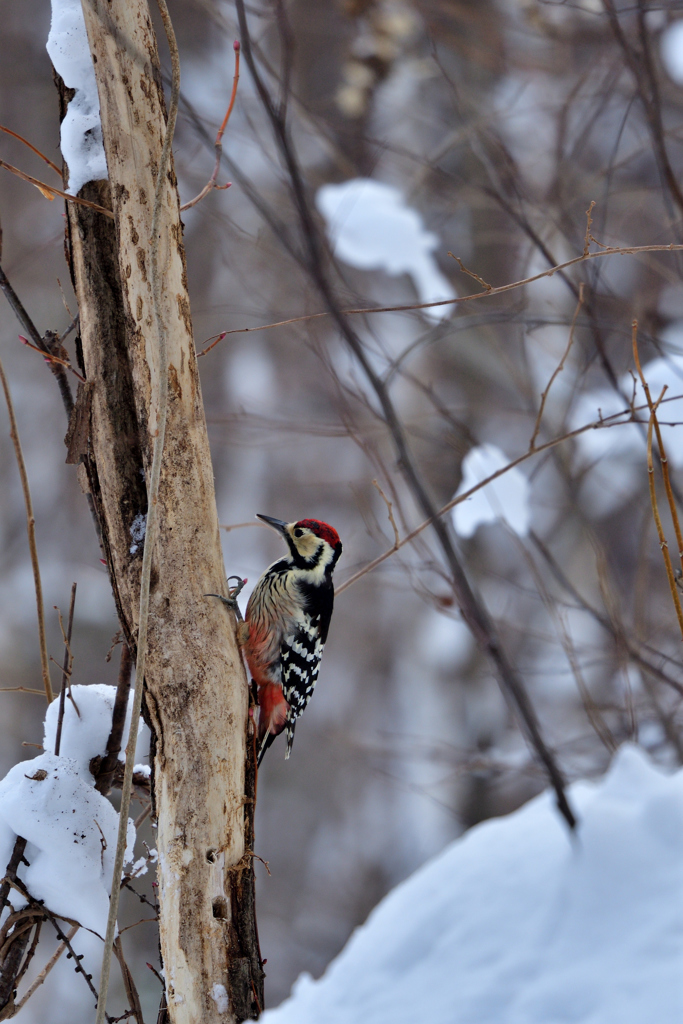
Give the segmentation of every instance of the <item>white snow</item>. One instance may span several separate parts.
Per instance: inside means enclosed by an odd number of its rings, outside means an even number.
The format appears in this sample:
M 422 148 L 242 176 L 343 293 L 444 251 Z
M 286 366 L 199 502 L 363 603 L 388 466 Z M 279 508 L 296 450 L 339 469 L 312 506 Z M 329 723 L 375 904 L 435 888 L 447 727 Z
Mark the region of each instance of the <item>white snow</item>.
M 60 747 L 60 754 L 68 757 L 78 764 L 80 771 L 87 772 L 92 758 L 106 753 L 106 746 L 111 728 L 116 691 L 116 687 L 104 684 L 75 685 L 70 688 L 76 707 L 66 695 Z M 58 697 L 48 707 L 45 719 L 43 748 L 47 752 L 54 753 L 59 709 Z M 130 690 L 119 759 L 125 761 L 125 751 L 129 734 L 134 693 Z M 139 770 L 149 773 L 149 766 L 139 765 Z M 138 723 L 138 736 L 143 726 L 141 718 Z
M 139 513 L 134 518 L 129 531 L 133 542 L 130 548 L 130 553 L 134 554 L 138 551 L 139 544 L 145 539 L 147 519 L 145 514 Z
M 683 84 L 683 20 L 676 20 L 661 34 L 660 47 L 662 60 L 665 68 L 671 79 L 679 85 Z
M 217 1011 L 221 1014 L 227 1013 L 229 1008 L 229 1001 L 226 989 L 224 985 L 217 983 L 215 983 L 212 988 L 212 998 L 216 1005 Z
M 40 900 L 56 915 L 73 920 L 102 937 L 106 928 L 119 818 L 113 805 L 94 788 L 94 778 L 89 769 L 91 759 L 97 755 L 104 755 L 111 725 L 116 687 L 96 684 L 89 686 L 76 685 L 71 688 L 79 712 L 66 698 L 59 757 L 53 753 L 58 714 L 59 700 L 53 701 L 47 709 L 44 726 L 44 753 L 33 759 L 16 764 L 0 783 L 0 871 L 9 863 L 17 835 L 27 839 L 25 855 L 28 865 L 21 864 L 18 875 L 34 898 Z M 135 838 L 134 822 L 128 819 L 125 863 L 132 861 Z M 125 746 L 130 728 L 132 700 L 130 695 L 123 740 Z M 25 901 L 14 891 L 11 896 L 12 905 L 18 909 Z M 143 863 L 157 859 L 155 850 Z M 140 769 L 148 774 L 149 767 L 141 765 Z
M 112 804 L 87 782 L 75 760 L 45 752 L 34 759 L 16 764 L 0 783 L 0 864 L 7 865 L 18 834 L 28 839 L 25 855 L 30 867 L 22 866 L 18 874 L 33 897 L 43 901 L 55 914 L 74 920 L 102 937 L 105 933 L 118 827 L 118 815 Z M 134 823 L 129 818 L 127 860 L 131 860 L 135 834 Z M 16 909 L 23 901 L 15 892 L 11 898 Z
M 421 302 L 432 302 L 456 298 L 455 293 L 449 282 L 441 272 L 432 254 L 440 243 L 438 235 L 426 230 L 419 212 L 407 206 L 402 192 L 391 186 L 371 179 L 357 178 L 338 184 L 326 184 L 319 189 L 316 196 L 316 205 L 326 222 L 330 242 L 336 255 L 344 262 L 359 269 L 384 271 L 391 276 L 410 274 Z M 452 314 L 452 305 L 422 311 L 429 319 L 444 320 Z
M 68 88 L 76 90 L 61 126 L 61 150 L 69 170 L 69 193 L 76 195 L 85 183 L 92 180 L 106 179 L 108 175 L 102 132 L 99 101 L 94 70 L 89 47 L 81 0 L 52 0 L 52 20 L 46 48 L 56 70 Z
M 683 771 L 667 776 L 655 768 L 640 749 L 629 745 L 620 749 L 607 776 L 598 784 L 576 783 L 569 792 L 581 820 L 577 838 L 572 842 L 547 792 L 507 818 L 488 821 L 472 830 L 384 898 L 318 982 L 303 974 L 288 1001 L 261 1016 L 265 1024 L 517 1024 L 680 1024 L 683 1014 Z
M 481 524 L 504 520 L 518 536 L 527 536 L 530 516 L 529 503 L 529 484 L 523 473 L 518 468 L 513 468 L 453 508 L 452 517 L 454 528 L 459 535 L 470 538 Z M 509 464 L 509 460 L 499 448 L 491 444 L 483 444 L 470 450 L 462 464 L 462 480 L 456 496 L 464 493 Z

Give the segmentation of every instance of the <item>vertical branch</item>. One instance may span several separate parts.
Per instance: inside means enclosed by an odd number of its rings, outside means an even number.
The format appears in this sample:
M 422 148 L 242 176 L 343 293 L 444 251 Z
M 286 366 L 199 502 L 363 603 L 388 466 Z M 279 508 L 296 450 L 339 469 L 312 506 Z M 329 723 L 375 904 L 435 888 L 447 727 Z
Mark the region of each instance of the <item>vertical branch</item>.
M 109 792 L 114 774 L 118 761 L 126 718 L 131 680 L 132 668 L 132 658 L 128 646 L 124 641 L 122 646 L 117 688 L 112 717 L 112 725 L 106 748 L 107 752 L 98 770 L 95 787 L 99 792 L 105 795 Z
M 653 421 L 658 445 L 662 475 L 677 542 L 679 558 L 681 562 L 681 567 L 683 572 L 683 538 L 669 471 L 669 465 L 659 423 L 655 413 Z M 637 338 L 638 326 L 638 320 L 633 320 L 632 325 L 632 346 L 635 365 L 642 384 L 646 399 L 651 415 L 656 412 L 652 399 L 648 384 L 643 373 L 640 361 Z
M 665 565 L 666 572 L 672 599 L 676 613 L 681 634 L 683 639 L 683 611 L 671 561 L 668 545 L 659 513 L 654 476 L 654 469 L 652 453 L 653 426 L 656 422 L 656 411 L 666 391 L 666 386 L 657 401 L 653 404 L 648 425 L 647 438 L 647 461 L 650 498 L 660 547 Z
M 156 407 L 157 432 L 154 439 L 152 465 L 148 488 L 148 507 L 141 576 L 135 687 L 130 731 L 128 741 L 119 815 L 119 827 L 112 882 L 109 913 L 105 938 L 96 1024 L 104 1023 L 120 890 L 118 883 L 122 872 L 127 840 L 128 816 L 131 796 L 137 733 L 136 724 L 141 714 L 147 647 L 152 559 L 158 530 L 159 489 L 168 411 L 168 356 L 167 331 L 162 304 L 159 262 L 159 229 L 163 191 L 169 166 L 180 91 L 180 62 L 175 36 L 165 0 L 157 0 L 167 37 L 173 69 L 173 82 L 171 102 L 155 189 L 150 242 L 150 254 L 153 302 L 158 344 L 158 368 L 152 400 Z
M 13 443 L 21 480 L 26 511 L 28 539 L 35 587 L 41 664 L 43 683 L 48 704 L 52 702 L 53 695 L 49 672 L 49 665 L 45 629 L 42 585 L 35 536 L 35 522 L 30 491 L 14 410 L 8 383 L 2 363 L 0 360 L 0 377 L 6 401 L 10 423 L 10 435 Z
M 60 753 L 61 739 L 65 706 L 66 689 L 70 685 L 71 669 L 73 660 L 70 646 L 71 642 L 74 611 L 77 584 L 75 581 L 72 585 L 67 631 L 65 639 L 65 648 L 62 679 L 59 700 L 59 707 L 54 752 L 57 757 Z

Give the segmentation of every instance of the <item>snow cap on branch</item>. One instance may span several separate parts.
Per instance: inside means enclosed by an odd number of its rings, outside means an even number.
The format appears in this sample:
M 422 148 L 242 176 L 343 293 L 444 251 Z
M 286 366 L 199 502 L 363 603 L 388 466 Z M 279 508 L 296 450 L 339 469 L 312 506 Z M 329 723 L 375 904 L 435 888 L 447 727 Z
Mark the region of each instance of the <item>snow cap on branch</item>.
M 316 205 L 325 219 L 331 244 L 336 255 L 347 264 L 363 270 L 382 270 L 391 275 L 410 274 L 420 302 L 426 303 L 456 298 L 454 290 L 440 270 L 432 253 L 439 245 L 439 237 L 426 229 L 419 213 L 407 205 L 404 197 L 399 190 L 387 184 L 370 179 L 358 178 L 339 184 L 326 184 L 319 189 L 316 196 Z M 422 311 L 425 316 L 434 320 L 448 319 L 453 311 L 451 305 Z
M 60 751 L 76 762 L 80 771 L 88 771 L 91 760 L 96 756 L 104 756 L 111 727 L 116 688 L 105 684 L 75 685 L 70 688 L 73 702 L 66 696 L 60 747 Z M 59 699 L 55 699 L 48 707 L 45 719 L 43 748 L 47 752 L 54 752 L 59 709 Z M 128 740 L 131 719 L 133 696 L 130 692 L 119 757 L 120 762 L 125 760 L 125 750 Z M 138 720 L 138 736 L 144 724 Z

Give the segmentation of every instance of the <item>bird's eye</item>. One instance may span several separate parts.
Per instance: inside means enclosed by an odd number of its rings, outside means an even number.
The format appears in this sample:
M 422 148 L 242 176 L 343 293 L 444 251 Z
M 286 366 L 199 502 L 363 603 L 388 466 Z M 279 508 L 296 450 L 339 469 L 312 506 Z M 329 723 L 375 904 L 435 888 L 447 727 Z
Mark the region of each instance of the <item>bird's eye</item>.
M 303 530 L 298 528 L 294 530 L 294 536 L 299 537 L 303 536 Z

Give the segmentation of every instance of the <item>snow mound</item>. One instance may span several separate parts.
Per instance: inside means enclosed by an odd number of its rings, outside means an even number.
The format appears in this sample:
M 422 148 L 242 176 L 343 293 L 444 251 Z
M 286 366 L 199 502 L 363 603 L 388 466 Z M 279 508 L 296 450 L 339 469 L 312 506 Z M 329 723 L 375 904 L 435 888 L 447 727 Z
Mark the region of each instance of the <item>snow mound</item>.
M 677 1024 L 683 1017 L 683 771 L 668 777 L 655 768 L 640 749 L 629 745 L 620 749 L 607 776 L 597 785 L 578 783 L 571 787 L 571 798 L 581 820 L 578 835 L 572 843 L 547 792 L 507 818 L 486 822 L 468 833 L 383 899 L 318 982 L 302 975 L 287 1002 L 262 1016 L 263 1024 L 499 1024 Z
M 35 900 L 41 900 L 56 915 L 73 920 L 101 937 L 105 934 L 119 823 L 119 815 L 111 803 L 94 788 L 95 779 L 88 768 L 93 757 L 104 754 L 111 726 L 116 687 L 101 684 L 75 685 L 71 689 L 76 706 L 66 698 L 59 757 L 53 753 L 60 699 L 49 704 L 44 721 L 44 754 L 15 765 L 0 783 L 0 872 L 8 864 L 18 835 L 27 840 L 24 863 L 19 867 L 18 876 Z M 128 818 L 125 863 L 132 861 L 136 834 L 133 821 Z M 133 693 L 129 697 L 123 740 L 124 748 L 130 729 Z M 13 908 L 18 909 L 26 902 L 18 892 L 12 890 L 10 898 Z M 138 766 L 146 775 L 151 770 L 146 766 Z M 144 725 L 139 719 L 137 735 Z M 143 874 L 139 860 L 135 866 Z
M 75 94 L 68 107 L 60 132 L 62 153 L 69 170 L 69 193 L 76 196 L 84 184 L 92 180 L 108 179 L 108 172 L 104 150 L 97 85 L 87 35 L 81 0 L 52 0 L 52 20 L 46 47 L 55 69 L 69 89 L 75 89 Z
M 432 253 L 440 243 L 438 236 L 426 230 L 418 212 L 406 205 L 404 197 L 398 189 L 373 179 L 358 178 L 339 184 L 326 184 L 317 191 L 316 204 L 327 224 L 328 234 L 335 254 L 344 262 L 359 269 L 384 271 L 391 276 L 410 274 L 421 302 L 425 303 L 456 298 L 455 292 L 438 267 Z M 451 315 L 452 305 L 422 311 L 429 319 L 444 320 Z
M 476 492 L 470 497 L 453 508 L 452 517 L 454 528 L 459 535 L 465 537 L 471 537 L 480 525 L 501 519 L 508 523 L 511 529 L 520 536 L 527 536 L 529 528 L 529 485 L 527 479 L 519 469 L 513 468 Z M 490 444 L 484 444 L 470 450 L 462 462 L 462 481 L 455 497 L 466 492 L 509 464 L 509 460 L 498 447 Z
M 106 929 L 118 828 L 118 815 L 114 807 L 83 778 L 76 760 L 46 753 L 15 765 L 0 783 L 0 865 L 9 863 L 17 834 L 27 839 L 25 857 L 30 866 L 22 865 L 18 875 L 33 897 L 44 902 L 54 914 L 77 921 L 84 927 L 103 937 Z M 132 858 L 135 830 L 133 822 L 129 818 L 126 863 Z M 13 892 L 11 899 L 16 910 L 24 903 L 19 894 Z
M 108 684 L 72 685 L 71 691 L 75 704 L 66 696 L 60 747 L 60 751 L 77 763 L 80 771 L 87 771 L 92 758 L 99 755 L 104 756 L 112 722 L 112 716 L 117 688 Z M 59 697 L 48 706 L 45 719 L 43 748 L 47 752 L 54 753 L 56 732 L 59 710 Z M 129 697 L 119 760 L 125 761 L 125 753 L 130 727 L 134 694 L 132 688 Z M 138 736 L 144 725 L 141 718 L 138 723 Z

